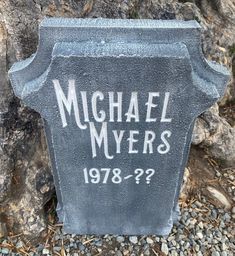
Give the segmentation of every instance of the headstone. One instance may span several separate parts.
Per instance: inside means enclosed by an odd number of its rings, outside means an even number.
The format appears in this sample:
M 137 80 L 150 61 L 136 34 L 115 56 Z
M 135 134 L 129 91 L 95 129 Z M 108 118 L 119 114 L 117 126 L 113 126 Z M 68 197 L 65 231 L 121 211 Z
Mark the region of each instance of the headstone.
M 39 112 L 43 118 L 53 170 L 58 200 L 58 214 L 66 232 L 82 234 L 152 234 L 165 235 L 169 233 L 178 215 L 177 203 L 184 170 L 188 155 L 194 121 L 196 117 L 219 99 L 223 94 L 229 75 L 226 69 L 216 64 L 206 61 L 202 55 L 200 43 L 200 26 L 194 21 L 119 20 L 101 19 L 52 19 L 44 19 L 40 27 L 40 40 L 37 53 L 27 60 L 14 64 L 10 71 L 10 77 L 15 93 L 26 105 Z

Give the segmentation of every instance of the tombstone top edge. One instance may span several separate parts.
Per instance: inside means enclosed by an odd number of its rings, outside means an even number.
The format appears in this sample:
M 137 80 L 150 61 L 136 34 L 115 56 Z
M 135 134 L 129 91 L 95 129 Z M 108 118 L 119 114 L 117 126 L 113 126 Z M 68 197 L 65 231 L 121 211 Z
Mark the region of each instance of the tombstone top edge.
M 180 43 L 185 44 L 190 57 L 193 69 L 200 77 L 204 77 L 213 83 L 217 81 L 216 86 L 217 86 L 221 96 L 224 94 L 224 84 L 228 81 L 230 73 L 224 67 L 213 64 L 205 60 L 201 50 L 200 42 L 201 28 L 197 21 L 193 20 L 189 21 L 175 20 L 128 19 L 116 19 L 90 18 L 86 19 L 62 18 L 44 18 L 40 25 L 39 42 L 37 52 L 28 59 L 15 63 L 8 72 L 16 95 L 21 98 L 23 89 L 26 83 L 42 75 L 49 66 L 52 56 L 53 49 L 57 43 L 88 42 L 94 41 L 98 42 L 121 43 L 125 42 L 129 44 L 134 42 L 139 44 L 143 43 L 154 44 L 173 44 Z
M 74 56 L 79 57 L 125 57 L 139 57 L 143 58 L 148 57 L 148 58 L 157 57 L 174 58 L 181 59 L 185 58 L 190 59 L 190 57 L 187 48 L 183 43 L 167 44 L 150 44 L 142 43 L 144 44 L 127 43 L 129 44 L 119 43 L 115 44 L 113 43 L 99 43 L 95 42 L 81 43 L 76 43 L 72 42 L 68 43 L 63 42 L 59 43 L 56 43 L 53 50 L 52 55 L 54 57 L 70 57 Z
M 196 20 L 185 21 L 181 20 L 163 20 L 141 19 L 117 19 L 95 18 L 88 18 L 84 19 L 80 18 L 44 18 L 39 27 L 61 27 L 59 28 L 68 27 L 75 28 L 79 27 L 83 27 L 87 28 L 91 27 L 96 28 L 146 28 L 167 29 L 201 29 L 201 27 Z

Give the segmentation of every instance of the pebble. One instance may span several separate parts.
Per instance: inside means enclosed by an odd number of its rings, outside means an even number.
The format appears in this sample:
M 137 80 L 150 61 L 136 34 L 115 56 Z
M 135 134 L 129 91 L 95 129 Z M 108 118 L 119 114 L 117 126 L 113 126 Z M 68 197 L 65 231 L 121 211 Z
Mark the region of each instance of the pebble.
M 212 256 L 220 256 L 220 253 L 217 251 L 213 251 L 211 255 Z
M 146 249 L 144 253 L 145 256 L 149 256 L 150 254 L 150 250 L 148 249 Z
M 130 236 L 129 239 L 130 242 L 134 244 L 137 244 L 138 243 L 138 239 L 137 236 Z
M 21 240 L 16 243 L 16 248 L 18 249 L 23 247 L 24 245 L 22 241 Z
M 167 240 L 169 241 L 169 242 L 174 240 L 175 238 L 175 236 L 169 236 Z
M 225 213 L 223 217 L 223 220 L 227 222 L 228 220 L 229 222 L 231 218 L 229 214 L 227 213 Z
M 98 240 L 100 241 L 97 241 L 96 240 L 95 245 L 100 247 L 101 245 L 102 247 L 102 240 Z
M 196 243 L 195 248 L 196 252 L 199 252 L 200 248 L 201 247 L 197 244 Z
M 160 238 L 158 237 L 155 238 L 156 242 L 160 242 Z
M 120 243 L 124 242 L 125 238 L 122 236 L 117 236 L 116 240 L 118 240 L 116 241 Z
M 227 245 L 224 243 L 222 243 L 221 247 L 222 251 L 228 250 L 227 249 Z
M 198 201 L 197 202 L 196 200 L 195 205 L 200 208 L 202 207 L 202 203 Z
M 42 254 L 49 254 L 50 252 L 48 249 L 44 248 L 42 252 Z
M 119 249 L 117 252 L 116 250 L 115 256 L 122 256 L 123 255 L 121 251 Z
M 62 249 L 60 248 L 62 247 L 56 246 L 52 248 L 54 249 L 53 250 L 58 252 Z
M 215 209 L 213 209 L 211 213 L 212 218 L 217 219 L 217 213 Z
M 125 256 L 129 254 L 129 251 L 125 249 L 123 252 L 123 255 Z
M 1 251 L 2 255 L 3 254 L 9 255 L 9 249 L 7 248 L 2 248 Z
M 196 234 L 200 240 L 201 239 L 203 238 L 203 235 L 201 231 L 197 232 Z
M 169 250 L 168 247 L 166 243 L 162 243 L 161 246 L 161 251 L 167 255 L 168 255 Z
M 202 221 L 201 223 L 200 221 L 198 225 L 202 230 L 204 227 Z
M 232 208 L 232 213 L 235 214 L 235 207 Z
M 151 238 L 147 237 L 146 242 L 149 244 L 153 244 L 154 242 Z

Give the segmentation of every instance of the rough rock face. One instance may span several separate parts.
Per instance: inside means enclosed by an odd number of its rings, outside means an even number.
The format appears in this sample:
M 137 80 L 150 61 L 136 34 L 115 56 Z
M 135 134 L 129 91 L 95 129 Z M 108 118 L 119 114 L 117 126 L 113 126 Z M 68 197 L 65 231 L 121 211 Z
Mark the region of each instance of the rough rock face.
M 235 127 L 231 127 L 229 123 L 223 118 L 219 116 L 219 109 L 217 104 L 216 104 L 202 114 L 196 121 L 193 134 L 192 143 L 195 145 L 199 145 L 208 148 L 211 155 L 218 159 L 222 161 L 224 165 L 229 166 L 235 166 Z
M 36 51 L 38 39 L 38 23 L 46 16 L 87 18 L 85 17 L 124 18 L 177 19 L 189 20 L 194 18 L 200 23 L 203 29 L 203 51 L 207 58 L 215 60 L 228 66 L 235 73 L 234 57 L 235 47 L 235 5 L 233 0 L 222 1 L 198 0 L 187 2 L 183 0 L 179 1 L 171 0 L 128 0 L 124 1 L 118 0 L 114 1 L 108 0 L 86 0 L 81 1 L 69 0 L 29 0 L 23 1 L 1 0 L 0 5 L 0 116 L 0 235 L 5 235 L 10 232 L 27 234 L 31 238 L 37 238 L 46 225 L 43 208 L 54 191 L 53 182 L 41 120 L 38 114 L 24 106 L 13 94 L 7 78 L 7 71 L 14 61 L 26 58 Z M 235 158 L 235 131 L 224 118 L 219 116 L 218 106 L 215 105 L 197 120 L 194 132 L 193 143 L 207 148 L 213 156 L 222 159 L 229 165 L 234 164 Z M 233 80 L 231 76 L 230 87 L 220 104 L 224 104 L 233 97 Z

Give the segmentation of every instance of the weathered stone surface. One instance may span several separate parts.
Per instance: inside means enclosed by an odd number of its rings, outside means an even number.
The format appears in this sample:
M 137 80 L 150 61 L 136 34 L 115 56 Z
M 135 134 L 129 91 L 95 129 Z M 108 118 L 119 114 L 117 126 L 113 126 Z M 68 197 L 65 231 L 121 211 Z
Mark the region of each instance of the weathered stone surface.
M 223 95 L 229 75 L 224 67 L 210 63 L 206 66 L 200 47 L 200 27 L 196 21 L 171 21 L 104 19 L 54 19 L 44 19 L 40 27 L 40 41 L 38 50 L 31 64 L 28 59 L 14 64 L 9 72 L 10 77 L 15 94 L 29 106 L 39 112 L 45 120 L 45 126 L 60 207 L 59 215 L 67 232 L 82 234 L 152 234 L 165 235 L 169 233 L 177 214 L 177 201 L 184 169 L 187 159 L 192 132 L 191 128 L 195 118 Z M 118 94 L 118 119 L 113 104 L 117 101 L 116 94 Z M 157 97 L 158 108 L 154 109 L 152 97 Z M 152 142 L 148 149 L 149 133 Z M 103 178 L 103 171 L 107 171 Z M 66 116 L 66 110 L 70 117 Z
M 30 0 L 22 1 L 0 0 L 0 19 L 6 32 L 4 32 L 4 39 L 1 43 L 0 49 L 4 49 L 1 61 L 1 70 L 7 70 L 16 59 L 20 60 L 30 56 L 36 49 L 38 41 L 37 32 L 39 23 L 44 16 L 71 17 L 96 17 L 119 18 L 134 18 L 173 19 L 173 18 L 186 20 L 195 19 L 199 22 L 203 29 L 203 51 L 207 58 L 223 63 L 232 69 L 232 60 L 234 52 L 233 48 L 235 40 L 234 11 L 233 0 L 228 0 L 224 1 L 220 0 L 214 1 L 205 0 L 201 1 L 190 1 L 190 3 L 185 1 L 164 0 L 140 1 L 135 0 L 121 1 L 105 1 L 101 0 L 93 1 L 82 1 L 66 0 L 60 1 L 48 0 Z M 7 177 L 11 182 L 4 181 L 4 186 L 3 195 L 4 201 L 1 205 L 3 213 L 13 216 L 13 207 L 6 208 L 6 202 L 10 203 L 16 200 L 12 195 L 11 189 L 14 179 L 15 167 L 18 157 L 18 152 L 21 152 L 23 145 L 27 148 L 29 146 L 35 149 L 37 143 L 45 143 L 43 137 L 41 142 L 33 140 L 35 135 L 37 138 L 41 126 L 38 121 L 39 116 L 25 107 L 14 98 L 6 90 L 2 91 L 4 97 L 0 97 L 0 101 L 4 98 L 5 106 L 0 112 L 5 112 L 1 117 L 1 140 L 1 149 L 4 145 L 5 150 L 0 152 L 1 164 L 4 165 L 0 167 L 2 174 Z M 19 233 L 24 232 L 28 233 L 27 226 L 17 225 L 22 217 L 18 215 L 12 221 L 11 226 L 15 226 L 14 232 Z M 35 223 L 39 225 L 36 230 L 40 230 L 42 226 L 41 223 L 45 226 L 43 210 L 38 214 L 39 218 Z M 3 72 L 1 75 L 1 88 L 10 88 L 6 80 L 7 74 Z M 45 200 L 41 200 L 41 206 L 38 206 L 38 200 L 31 204 L 32 209 L 42 208 L 48 197 L 44 197 Z M 48 163 L 45 161 L 41 163 L 40 170 L 48 169 Z M 223 100 L 223 104 L 232 97 L 233 89 Z M 25 188 L 25 180 L 23 179 L 18 182 L 18 187 Z M 230 158 L 234 159 L 234 155 L 229 142 L 227 150 L 231 152 Z M 22 166 L 17 169 L 22 174 L 29 175 Z M 18 199 L 24 196 L 21 190 L 17 190 Z M 26 152 L 20 156 L 23 160 L 28 157 Z M 227 130 L 230 131 L 230 126 L 223 122 Z M 207 139 L 208 132 L 208 128 L 203 133 Z M 231 81 L 230 88 L 234 88 L 234 82 Z M 8 222 L 2 216 L 0 221 Z M 32 231 L 31 234 L 38 237 L 38 234 Z M 31 165 L 36 166 L 33 160 Z M 225 129 L 221 126 L 221 132 Z M 213 145 L 209 146 L 213 151 Z M 24 206 L 20 211 L 24 212 Z M 202 127 L 206 126 L 204 121 Z M 215 120 L 210 119 L 210 123 Z M 233 63 L 233 71 L 235 67 Z M 195 143 L 199 143 L 200 139 Z M 46 150 L 44 146 L 42 150 Z M 28 189 L 27 193 L 31 193 Z M 6 195 L 4 191 L 8 191 Z M 203 147 L 203 140 L 201 144 Z
M 219 116 L 219 109 L 217 103 L 215 105 L 203 113 L 197 120 L 195 125 L 194 130 L 192 141 L 193 145 L 199 145 L 203 147 L 207 147 L 212 156 L 223 161 L 223 164 L 229 166 L 233 167 L 235 164 L 235 127 L 231 127 L 231 125 L 223 118 Z

